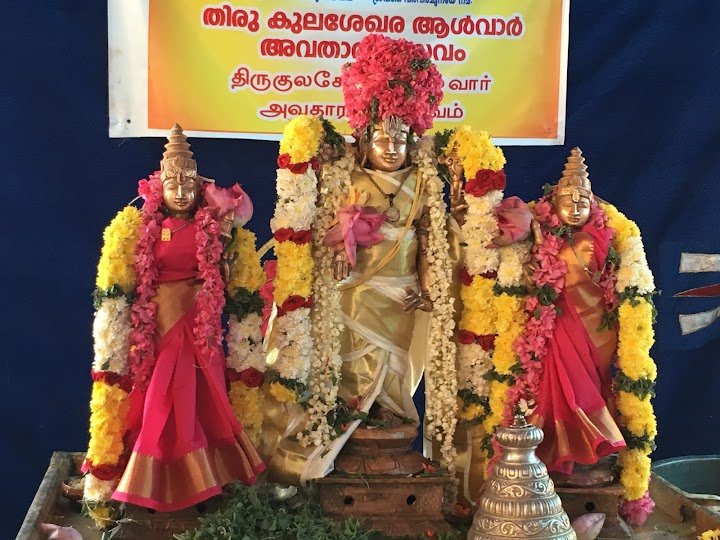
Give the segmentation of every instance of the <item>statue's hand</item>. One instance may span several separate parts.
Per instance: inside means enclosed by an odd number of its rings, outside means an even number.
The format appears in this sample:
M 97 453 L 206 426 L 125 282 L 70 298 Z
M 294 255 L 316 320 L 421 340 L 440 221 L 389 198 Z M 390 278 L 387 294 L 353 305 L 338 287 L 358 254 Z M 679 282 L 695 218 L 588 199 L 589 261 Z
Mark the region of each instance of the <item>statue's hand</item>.
M 457 223 L 461 226 L 464 224 L 468 207 L 468 206 L 461 197 L 459 201 L 455 202 L 455 203 L 451 201 L 450 208 L 450 213 Z
M 422 296 L 411 287 L 405 288 L 406 294 L 404 299 L 403 306 L 404 311 L 408 312 L 420 309 L 419 310 L 427 312 L 431 312 L 433 308 L 433 304 L 431 300 Z
M 232 230 L 233 226 L 234 212 L 231 211 L 227 213 L 219 223 L 220 227 L 220 235 L 224 242 L 228 242 L 232 237 Z
M 349 276 L 350 272 L 350 264 L 344 249 L 339 249 L 336 253 L 334 257 L 333 264 L 333 278 L 337 281 L 341 281 L 345 279 Z
M 543 243 L 544 239 L 541 229 L 540 225 L 533 217 L 531 224 L 531 228 L 533 233 L 534 239 L 536 244 L 540 244 Z

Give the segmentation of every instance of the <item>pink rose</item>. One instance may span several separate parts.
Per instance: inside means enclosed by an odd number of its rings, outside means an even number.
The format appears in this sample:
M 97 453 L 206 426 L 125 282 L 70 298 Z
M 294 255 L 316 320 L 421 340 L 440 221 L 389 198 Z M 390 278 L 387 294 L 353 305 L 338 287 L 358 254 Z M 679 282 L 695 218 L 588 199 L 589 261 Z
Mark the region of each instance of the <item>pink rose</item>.
M 512 243 L 525 240 L 529 235 L 532 215 L 526 204 L 519 197 L 513 196 L 505 199 L 496 207 L 495 211 L 498 227 L 500 234 L 493 239 L 490 247 L 495 247 L 506 246 Z
M 356 246 L 368 247 L 382 241 L 384 237 L 379 231 L 386 218 L 385 214 L 381 214 L 374 207 L 354 205 L 339 209 L 337 214 L 339 222 L 327 234 L 324 241 L 325 245 L 332 247 L 337 247 L 343 245 L 351 266 L 354 267 L 356 262 Z
M 216 186 L 213 182 L 205 187 L 204 195 L 208 210 L 212 216 L 217 220 L 222 220 L 225 215 L 234 209 L 238 201 L 232 190 Z

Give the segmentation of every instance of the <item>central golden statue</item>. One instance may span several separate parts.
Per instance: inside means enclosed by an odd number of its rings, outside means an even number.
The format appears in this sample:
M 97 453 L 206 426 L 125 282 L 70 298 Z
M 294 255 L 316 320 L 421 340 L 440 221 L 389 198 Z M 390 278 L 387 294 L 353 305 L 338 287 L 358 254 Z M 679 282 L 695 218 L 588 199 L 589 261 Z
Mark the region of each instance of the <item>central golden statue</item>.
M 451 256 L 445 233 L 446 210 L 430 144 L 417 138 L 429 127 L 442 96 L 442 79 L 422 46 L 373 34 L 360 43 L 356 62 L 345 67 L 342 79 L 346 105 L 357 143 L 339 159 L 326 159 L 319 176 L 319 199 L 334 176 L 342 177 L 336 221 L 323 240 L 331 251 L 329 270 L 335 282 L 327 286 L 337 290 L 338 321 L 342 326 L 337 335 L 338 357 L 337 375 L 328 383 L 318 383 L 317 372 L 309 375 L 306 406 L 286 405 L 289 422 L 273 403 L 267 408 L 265 453 L 269 454 L 271 479 L 295 485 L 331 473 L 336 457 L 364 421 L 376 427 L 412 430 L 406 437 L 411 445 L 420 419 L 412 398 L 427 366 L 432 365 L 429 386 L 448 410 L 434 414 L 437 433 L 454 431 L 454 345 L 451 341 L 453 303 L 449 294 Z M 303 446 L 313 428 L 306 422 L 317 402 L 336 391 L 335 407 L 325 416 L 330 418 L 330 434 Z M 287 360 L 279 359 L 276 367 L 280 375 L 279 382 L 290 388 L 303 390 L 306 386 L 287 379 Z M 281 155 L 278 163 L 298 172 L 304 169 Z M 420 455 L 409 468 L 422 468 Z M 275 236 L 279 238 L 278 217 L 276 209 Z M 285 331 L 275 329 L 274 343 Z M 315 336 L 317 350 L 317 338 L 332 340 L 333 335 Z M 284 201 L 279 173 L 279 197 Z M 375 89 L 378 78 L 387 78 Z M 449 438 L 445 450 L 452 452 Z M 281 143 L 281 151 L 292 144 Z M 402 464 L 394 471 L 404 471 Z

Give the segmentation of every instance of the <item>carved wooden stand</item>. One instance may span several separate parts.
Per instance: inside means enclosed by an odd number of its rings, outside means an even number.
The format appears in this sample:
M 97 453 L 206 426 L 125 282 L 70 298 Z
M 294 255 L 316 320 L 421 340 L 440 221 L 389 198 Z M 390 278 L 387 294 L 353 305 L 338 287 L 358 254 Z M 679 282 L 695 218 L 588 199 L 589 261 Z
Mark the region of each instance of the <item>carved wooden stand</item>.
M 369 528 L 382 532 L 390 536 L 400 536 L 422 534 L 432 529 L 438 532 L 450 530 L 450 526 L 445 520 L 442 513 L 443 497 L 444 488 L 453 481 L 447 476 L 429 477 L 398 477 L 386 476 L 382 477 L 352 478 L 336 474 L 332 474 L 327 477 L 318 480 L 319 501 L 324 512 L 330 516 L 341 520 L 351 517 L 363 520 Z
M 608 486 L 600 487 L 556 487 L 556 491 L 561 499 L 565 510 L 571 520 L 583 514 L 591 512 L 606 513 L 606 518 L 598 539 L 621 538 L 629 538 L 633 536 L 632 530 L 618 513 L 620 498 L 623 494 L 623 487 L 617 482 Z
M 335 462 L 336 472 L 317 481 L 320 506 L 327 515 L 340 519 L 351 517 L 362 519 L 368 527 L 391 536 L 422 534 L 431 529 L 439 532 L 449 530 L 451 526 L 443 519 L 443 491 L 453 480 L 448 476 L 411 476 L 421 472 L 426 461 L 411 445 L 418 431 L 416 425 L 403 425 L 385 428 L 360 427 L 353 434 Z

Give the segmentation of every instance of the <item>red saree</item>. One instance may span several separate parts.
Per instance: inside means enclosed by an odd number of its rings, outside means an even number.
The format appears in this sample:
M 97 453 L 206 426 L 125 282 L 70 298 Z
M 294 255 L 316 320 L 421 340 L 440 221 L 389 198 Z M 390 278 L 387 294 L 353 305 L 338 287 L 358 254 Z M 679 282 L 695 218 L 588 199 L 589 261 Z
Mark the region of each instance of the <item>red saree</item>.
M 256 481 L 256 474 L 264 470 L 264 464 L 233 413 L 227 394 L 225 378 L 225 361 L 220 352 L 213 358 L 204 358 L 194 343 L 193 327 L 196 315 L 195 294 L 199 287 L 195 279 L 197 268 L 194 225 L 177 218 L 166 218 L 161 225 L 173 231 L 170 241 L 158 240 L 153 252 L 159 270 L 157 295 L 153 300 L 157 305 L 156 363 L 147 391 L 143 394 L 136 388 L 130 393 L 131 409 L 128 421 L 128 447 L 132 452 L 113 499 L 161 511 L 174 511 L 191 506 L 219 493 L 224 485 L 236 479 L 250 485 Z
M 538 456 L 551 470 L 571 475 L 574 463 L 593 464 L 601 457 L 615 452 L 627 446 L 611 413 L 611 366 L 617 346 L 617 332 L 613 329 L 599 330 L 605 310 L 602 288 L 590 278 L 601 271 L 605 263 L 612 233 L 587 224 L 581 231 L 576 232 L 572 243 L 566 243 L 559 254 L 567 264 L 565 286 L 556 303 L 561 310 L 552 339 L 548 343 L 548 351 L 543 363 L 543 376 L 532 421 L 544 431 L 545 437 L 537 452 Z

